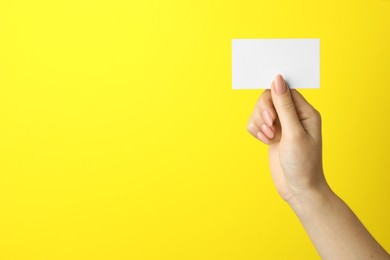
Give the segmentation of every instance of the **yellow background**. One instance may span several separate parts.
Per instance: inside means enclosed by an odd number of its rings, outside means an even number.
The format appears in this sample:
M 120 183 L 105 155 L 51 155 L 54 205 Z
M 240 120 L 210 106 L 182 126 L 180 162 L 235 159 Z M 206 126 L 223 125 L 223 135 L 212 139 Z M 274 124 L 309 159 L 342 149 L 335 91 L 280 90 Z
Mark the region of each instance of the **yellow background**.
M 390 0 L 342 1 L 221 1 L 140 1 L 98 0 L 42 1 L 0 0 L 0 259 L 315 259 L 319 258 L 299 222 L 289 207 L 278 197 L 270 177 L 267 160 L 267 149 L 246 132 L 246 123 L 261 90 L 233 91 L 231 87 L 231 39 L 236 38 L 321 38 L 321 89 L 301 91 L 323 115 L 324 165 L 328 180 L 334 189 L 352 208 L 386 250 L 390 249 L 389 169 L 390 125 L 389 119 L 390 103 L 389 69 L 390 65 Z

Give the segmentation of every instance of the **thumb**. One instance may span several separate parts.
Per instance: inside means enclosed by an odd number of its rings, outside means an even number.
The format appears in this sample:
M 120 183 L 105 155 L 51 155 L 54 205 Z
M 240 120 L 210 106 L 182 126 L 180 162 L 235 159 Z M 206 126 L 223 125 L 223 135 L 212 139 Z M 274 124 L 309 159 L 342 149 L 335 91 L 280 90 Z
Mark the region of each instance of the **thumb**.
M 279 73 L 275 78 L 271 88 L 272 99 L 281 124 L 282 130 L 283 135 L 287 136 L 296 135 L 302 133 L 303 129 L 297 114 L 294 102 L 292 98 L 291 93 L 283 77 Z

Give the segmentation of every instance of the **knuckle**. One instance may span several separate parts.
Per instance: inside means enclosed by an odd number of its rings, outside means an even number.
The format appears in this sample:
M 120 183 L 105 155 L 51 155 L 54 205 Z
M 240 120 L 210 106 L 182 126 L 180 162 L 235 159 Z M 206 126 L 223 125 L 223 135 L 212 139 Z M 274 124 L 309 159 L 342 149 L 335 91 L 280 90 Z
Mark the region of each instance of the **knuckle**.
M 313 118 L 315 118 L 316 122 L 321 123 L 322 121 L 321 115 L 319 111 L 313 108 Z
M 249 121 L 246 127 L 246 130 L 249 132 L 251 132 L 251 125 L 249 124 L 251 124 Z
M 253 122 L 254 121 L 250 120 L 247 125 L 247 131 L 254 136 L 256 136 L 257 132 L 258 132 L 258 128 L 257 127 Z
M 272 98 L 271 97 L 270 89 L 269 91 L 268 89 L 264 91 L 260 96 L 258 100 L 258 106 L 259 108 L 263 108 L 269 106 L 269 102 L 270 103 Z
M 261 123 L 263 120 L 262 115 L 260 114 L 261 113 L 256 111 L 253 115 L 253 120 L 251 120 L 255 123 L 253 124 L 260 125 L 261 125 Z
M 286 111 L 293 111 L 295 110 L 295 106 L 292 100 L 290 99 L 283 99 L 280 103 L 281 108 Z

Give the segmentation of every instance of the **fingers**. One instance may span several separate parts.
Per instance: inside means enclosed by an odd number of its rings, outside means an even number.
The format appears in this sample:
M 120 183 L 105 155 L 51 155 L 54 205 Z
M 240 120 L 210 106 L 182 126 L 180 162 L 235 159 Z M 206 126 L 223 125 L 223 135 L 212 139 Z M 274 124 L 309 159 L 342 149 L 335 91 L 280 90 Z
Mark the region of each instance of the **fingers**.
M 317 110 L 310 104 L 306 100 L 298 91 L 294 89 L 290 90 L 285 81 L 281 75 L 277 75 L 272 83 L 271 90 L 265 90 L 260 96 L 248 123 L 247 130 L 256 138 L 267 144 L 271 144 L 280 140 L 281 136 L 295 138 L 307 134 L 318 140 L 321 140 L 321 117 Z
M 256 138 L 267 144 L 271 144 L 275 136 L 275 124 L 274 124 L 276 117 L 276 112 L 274 107 L 272 103 L 272 99 L 270 90 L 265 90 L 260 96 L 257 102 L 253 112 L 248 123 L 247 130 Z
M 264 134 L 260 131 L 258 132 L 256 137 L 265 144 L 269 144 L 267 145 L 271 144 L 271 139 L 269 138 Z
M 261 114 L 264 121 L 269 127 L 272 127 L 274 121 L 277 117 L 276 111 L 272 102 L 271 91 L 267 89 L 262 94 L 259 98 L 256 105 L 255 109 L 257 109 L 259 114 Z
M 292 97 L 291 92 L 282 76 L 280 74 L 275 77 L 274 83 L 273 81 L 271 88 L 271 92 L 272 100 L 281 124 L 283 136 L 295 136 L 300 134 L 304 131 L 301 124 L 296 110 L 294 101 Z

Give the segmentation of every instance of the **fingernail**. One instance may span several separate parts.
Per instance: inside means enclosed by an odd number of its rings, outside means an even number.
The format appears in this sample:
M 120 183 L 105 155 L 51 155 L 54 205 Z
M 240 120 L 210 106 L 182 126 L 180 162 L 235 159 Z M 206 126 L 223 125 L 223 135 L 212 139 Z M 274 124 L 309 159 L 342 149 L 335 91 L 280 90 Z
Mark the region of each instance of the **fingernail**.
M 266 136 L 271 139 L 274 137 L 274 133 L 271 129 L 270 127 L 265 124 L 263 124 L 261 128 L 261 129 Z
M 285 82 L 283 78 L 279 73 L 275 78 L 274 83 L 275 81 L 275 88 L 276 94 L 280 95 L 281 94 L 285 93 L 287 89 Z
M 257 138 L 261 141 L 266 144 L 270 142 L 269 141 L 268 137 L 266 137 L 261 131 L 257 133 Z
M 271 112 L 269 112 L 266 110 L 265 110 L 261 113 L 263 113 L 263 117 L 266 124 L 270 127 L 272 127 L 273 123 L 272 117 L 270 113 Z

